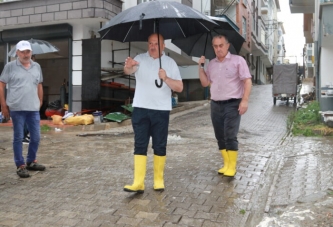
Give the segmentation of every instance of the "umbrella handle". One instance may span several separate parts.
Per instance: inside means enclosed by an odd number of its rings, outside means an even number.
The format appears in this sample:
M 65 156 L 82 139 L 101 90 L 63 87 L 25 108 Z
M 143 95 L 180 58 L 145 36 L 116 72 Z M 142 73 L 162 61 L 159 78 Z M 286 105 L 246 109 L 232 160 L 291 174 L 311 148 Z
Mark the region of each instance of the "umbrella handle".
M 157 81 L 156 79 L 155 82 L 156 87 L 161 88 L 163 84 L 163 80 L 160 80 L 160 86 Z
M 205 56 L 206 49 L 208 37 L 208 33 L 206 33 L 206 39 L 204 48 L 204 52 L 203 56 Z M 201 63 L 201 68 L 204 68 L 204 63 Z
M 161 62 L 160 47 L 159 31 L 159 20 L 157 19 L 155 19 L 156 28 L 158 41 L 158 48 L 159 58 L 160 70 L 162 67 Z M 160 83 L 159 85 L 156 79 L 155 82 L 156 87 L 161 88 L 163 84 L 163 80 L 160 79 Z

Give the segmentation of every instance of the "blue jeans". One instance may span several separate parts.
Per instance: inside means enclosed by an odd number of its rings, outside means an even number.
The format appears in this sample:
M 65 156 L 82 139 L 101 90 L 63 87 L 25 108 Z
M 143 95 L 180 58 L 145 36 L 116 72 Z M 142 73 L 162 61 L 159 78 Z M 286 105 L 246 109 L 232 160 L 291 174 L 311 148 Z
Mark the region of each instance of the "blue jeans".
M 14 160 L 17 167 L 25 164 L 23 156 L 23 147 L 22 143 L 24 130 L 25 123 L 30 133 L 30 139 L 26 161 L 28 164 L 36 160 L 37 152 L 40 140 L 40 116 L 39 111 L 10 111 L 10 115 L 12 120 L 13 126 L 13 140 Z
M 168 132 L 169 121 L 170 111 L 153 110 L 149 109 L 135 107 L 132 114 L 132 126 L 134 131 L 135 137 L 135 146 L 134 155 L 147 155 L 147 148 L 149 143 L 150 135 L 152 138 L 152 146 L 155 155 L 160 156 L 166 156 L 166 151 Z
M 218 144 L 220 150 L 224 149 L 229 150 L 238 151 L 238 144 L 237 135 L 239 130 L 241 115 L 239 115 L 238 109 L 241 99 L 237 100 L 233 100 L 230 102 L 225 102 L 221 101 L 219 102 L 211 101 L 211 118 L 215 134 Z

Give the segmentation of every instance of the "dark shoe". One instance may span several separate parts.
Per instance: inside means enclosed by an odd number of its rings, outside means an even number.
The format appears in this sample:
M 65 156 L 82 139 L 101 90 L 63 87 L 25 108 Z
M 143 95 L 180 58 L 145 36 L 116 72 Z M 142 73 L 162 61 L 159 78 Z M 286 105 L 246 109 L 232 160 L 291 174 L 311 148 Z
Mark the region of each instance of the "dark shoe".
M 27 137 L 23 139 L 22 142 L 24 144 L 29 144 L 30 141 Z
M 28 170 L 39 171 L 43 171 L 45 170 L 45 166 L 42 165 L 37 163 L 37 161 L 35 161 L 31 163 L 27 163 L 26 169 L 27 168 Z
M 30 175 L 28 171 L 29 170 L 27 170 L 25 165 L 21 165 L 21 166 L 17 168 L 17 172 L 18 176 L 22 178 L 26 178 L 30 177 Z

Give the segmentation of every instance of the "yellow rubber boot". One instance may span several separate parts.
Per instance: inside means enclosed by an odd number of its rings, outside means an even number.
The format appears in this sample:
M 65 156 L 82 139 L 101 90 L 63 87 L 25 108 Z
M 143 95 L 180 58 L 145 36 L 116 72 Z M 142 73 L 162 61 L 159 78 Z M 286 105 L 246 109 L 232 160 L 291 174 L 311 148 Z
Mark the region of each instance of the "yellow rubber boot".
M 134 155 L 134 177 L 133 184 L 131 185 L 125 185 L 124 190 L 124 191 L 131 192 L 143 193 L 145 188 L 144 183 L 146 172 L 146 170 L 147 156 L 141 155 Z
M 229 161 L 229 165 L 227 171 L 224 172 L 224 175 L 227 176 L 235 176 L 236 172 L 237 158 L 238 153 L 237 151 L 229 150 L 226 152 L 228 153 Z
M 221 174 L 225 173 L 228 168 L 229 164 L 229 159 L 228 154 L 226 150 L 227 149 L 223 149 L 219 151 L 221 151 L 221 153 L 224 163 L 223 168 L 219 169 L 218 172 L 220 174 Z
M 160 156 L 154 155 L 154 190 L 159 191 L 163 191 L 164 189 L 164 169 L 166 160 L 166 156 Z

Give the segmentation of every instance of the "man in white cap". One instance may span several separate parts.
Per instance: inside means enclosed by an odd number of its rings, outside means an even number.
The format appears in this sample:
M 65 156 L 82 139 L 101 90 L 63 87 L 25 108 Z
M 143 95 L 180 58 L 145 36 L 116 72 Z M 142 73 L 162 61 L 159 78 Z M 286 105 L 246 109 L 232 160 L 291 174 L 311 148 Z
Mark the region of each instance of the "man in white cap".
M 39 64 L 31 60 L 32 52 L 31 46 L 29 42 L 24 40 L 17 43 L 16 50 L 17 59 L 5 65 L 5 66 L 0 77 L 0 99 L 1 109 L 4 117 L 8 120 L 10 116 L 13 124 L 13 143 L 14 159 L 19 177 L 25 178 L 30 176 L 28 170 L 42 171 L 45 170 L 45 166 L 37 163 L 37 152 L 40 140 L 40 116 L 39 111 L 43 100 L 43 88 L 42 84 L 43 80 L 42 71 Z M 26 124 L 30 133 L 30 141 L 26 161 L 25 163 L 22 150 L 22 143 L 24 126 Z M 7 96 L 5 99 L 5 91 L 7 85 Z

